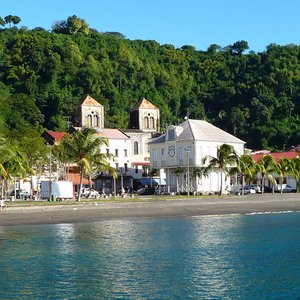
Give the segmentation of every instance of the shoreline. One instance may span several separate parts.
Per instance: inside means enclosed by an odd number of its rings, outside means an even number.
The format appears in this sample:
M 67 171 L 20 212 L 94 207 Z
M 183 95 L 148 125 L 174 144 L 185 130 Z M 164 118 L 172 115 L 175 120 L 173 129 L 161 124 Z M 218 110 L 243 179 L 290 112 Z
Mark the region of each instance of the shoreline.
M 8 206 L 6 211 L 0 211 L 0 226 L 29 225 L 52 224 L 75 223 L 140 218 L 179 218 L 199 216 L 227 215 L 236 214 L 243 215 L 248 214 L 286 212 L 296 212 L 300 211 L 300 194 L 253 194 L 255 195 L 237 196 L 221 196 L 217 197 L 213 196 L 204 198 L 179 198 L 160 200 L 156 200 L 141 202 L 106 202 L 104 200 L 100 202 L 80 202 L 75 204 L 65 205 L 25 206 L 27 207 L 15 206 Z

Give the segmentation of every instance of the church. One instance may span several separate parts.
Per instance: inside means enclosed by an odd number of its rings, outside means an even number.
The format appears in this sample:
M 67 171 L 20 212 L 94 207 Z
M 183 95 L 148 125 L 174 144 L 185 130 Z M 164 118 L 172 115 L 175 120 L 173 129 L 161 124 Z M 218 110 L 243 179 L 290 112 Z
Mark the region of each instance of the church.
M 76 108 L 74 113 L 73 122 L 75 130 L 88 127 L 96 130 L 98 136 L 108 140 L 108 147 L 100 150 L 104 153 L 111 154 L 114 158 L 109 161 L 111 166 L 115 168 L 118 172 L 118 179 L 115 181 L 109 173 L 103 172 L 94 178 L 95 190 L 105 189 L 114 192 L 128 187 L 132 189 L 137 189 L 142 186 L 150 184 L 151 179 L 150 178 L 150 161 L 149 140 L 159 135 L 160 113 L 159 109 L 149 101 L 144 98 L 134 105 L 130 112 L 130 117 L 129 128 L 125 129 L 104 128 L 104 107 L 98 101 L 87 95 Z

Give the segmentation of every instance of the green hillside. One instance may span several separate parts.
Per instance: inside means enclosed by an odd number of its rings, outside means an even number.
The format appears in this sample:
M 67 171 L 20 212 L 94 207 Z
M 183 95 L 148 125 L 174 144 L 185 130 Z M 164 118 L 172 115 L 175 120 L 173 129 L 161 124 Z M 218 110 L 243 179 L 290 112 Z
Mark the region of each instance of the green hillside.
M 119 33 L 101 33 L 89 28 L 83 20 L 73 16 L 66 21 L 55 24 L 51 32 L 38 28 L 32 29 L 12 27 L 0 29 L 0 129 L 12 131 L 30 127 L 40 130 L 44 128 L 59 130 L 66 130 L 68 118 L 72 113 L 75 106 L 87 93 L 105 106 L 105 126 L 114 128 L 127 127 L 129 122 L 129 111 L 140 98 L 145 97 L 161 109 L 161 127 L 181 122 L 185 116 L 196 119 L 204 119 L 246 141 L 248 147 L 282 149 L 283 145 L 288 146 L 300 144 L 300 47 L 296 45 L 279 46 L 274 44 L 268 45 L 263 53 L 247 52 L 248 42 L 240 41 L 223 48 L 213 44 L 205 51 L 198 51 L 192 46 L 187 45 L 177 49 L 171 45 L 161 45 L 155 41 L 129 40 Z

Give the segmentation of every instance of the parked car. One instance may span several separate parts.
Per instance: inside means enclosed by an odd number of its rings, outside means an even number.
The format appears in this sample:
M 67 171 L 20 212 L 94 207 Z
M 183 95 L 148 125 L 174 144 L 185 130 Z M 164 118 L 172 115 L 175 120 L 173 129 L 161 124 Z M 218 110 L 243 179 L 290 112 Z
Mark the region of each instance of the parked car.
M 254 188 L 252 188 L 245 186 L 243 189 L 242 187 L 240 188 L 236 191 L 235 192 L 236 195 L 240 195 L 245 194 L 243 195 L 250 194 L 255 194 L 256 192 Z
M 261 193 L 261 186 L 257 184 L 252 184 L 248 185 L 245 185 L 245 189 L 246 188 L 254 189 L 256 192 L 257 193 Z
M 281 184 L 277 185 L 276 193 L 277 192 L 281 192 L 281 190 L 282 188 L 282 192 L 285 193 L 289 193 L 296 192 L 296 188 L 295 190 L 292 186 L 285 184 Z
M 14 189 L 12 192 L 11 190 L 10 197 L 12 197 L 16 195 L 16 198 L 17 199 L 22 199 L 26 200 L 31 197 L 30 193 L 25 190 L 19 189 L 17 189 L 16 192 L 16 194 L 15 193 Z
M 143 188 L 142 188 L 138 190 L 137 189 L 137 194 L 140 195 L 151 195 L 155 194 L 155 187 L 145 187 Z
M 89 188 L 82 188 L 81 193 L 82 197 L 83 196 L 91 191 L 91 189 Z
M 99 198 L 100 196 L 100 194 L 98 193 L 99 192 L 93 189 L 85 189 L 85 190 L 82 194 L 83 197 L 90 198 Z

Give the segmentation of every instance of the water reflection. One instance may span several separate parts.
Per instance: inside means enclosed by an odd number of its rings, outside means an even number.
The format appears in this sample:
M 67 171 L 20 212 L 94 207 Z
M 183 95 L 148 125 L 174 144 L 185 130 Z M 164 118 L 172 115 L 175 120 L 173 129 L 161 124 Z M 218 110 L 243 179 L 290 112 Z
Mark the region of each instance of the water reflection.
M 300 284 L 299 272 L 300 266 L 298 261 L 300 245 L 299 214 L 294 214 L 292 222 L 290 217 L 267 216 L 204 217 L 185 219 L 171 219 L 107 221 L 88 224 L 69 224 L 2 228 L 0 239 L 1 250 L 0 263 L 0 298 L 45 299 L 72 299 L 76 298 L 91 299 L 181 299 L 249 298 L 258 285 L 261 296 L 264 291 L 272 292 L 270 277 L 276 278 L 277 290 L 282 284 L 279 279 L 284 278 L 286 287 L 293 293 Z M 293 264 L 293 283 L 289 278 L 289 269 L 286 264 Z M 289 259 L 282 260 L 282 251 L 289 252 Z M 277 267 L 283 270 L 282 274 L 276 273 Z

